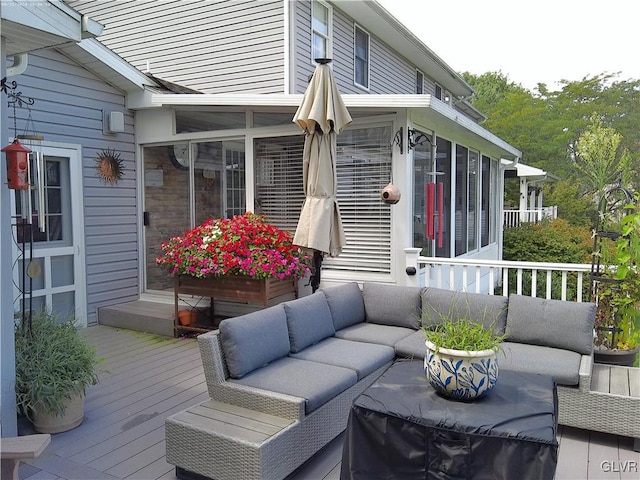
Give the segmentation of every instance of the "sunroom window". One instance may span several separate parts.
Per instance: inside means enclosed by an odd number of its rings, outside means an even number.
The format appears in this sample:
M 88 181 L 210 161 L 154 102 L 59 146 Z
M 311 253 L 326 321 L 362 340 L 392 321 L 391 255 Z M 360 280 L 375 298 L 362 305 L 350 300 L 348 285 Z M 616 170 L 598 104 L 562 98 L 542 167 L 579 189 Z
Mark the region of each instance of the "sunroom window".
M 347 244 L 338 258 L 325 258 L 322 269 L 326 271 L 357 271 L 379 273 L 391 273 L 391 207 L 380 201 L 379 192 L 389 182 L 391 171 L 391 148 L 388 140 L 391 135 L 391 127 L 381 126 L 347 130 L 338 136 L 337 157 L 338 198 Z M 304 200 L 302 181 L 303 170 L 301 161 L 304 144 L 303 135 L 256 139 L 254 144 L 255 160 L 255 211 L 266 215 L 268 220 L 280 228 L 294 232 Z

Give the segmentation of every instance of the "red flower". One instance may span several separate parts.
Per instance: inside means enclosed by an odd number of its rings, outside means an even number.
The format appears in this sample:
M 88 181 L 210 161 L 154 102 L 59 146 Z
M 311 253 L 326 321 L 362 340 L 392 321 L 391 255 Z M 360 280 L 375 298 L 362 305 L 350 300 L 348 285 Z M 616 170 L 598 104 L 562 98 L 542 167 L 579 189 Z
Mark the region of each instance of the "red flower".
M 291 234 L 265 222 L 264 216 L 248 213 L 228 219 L 210 219 L 188 231 L 181 237 L 175 237 L 161 245 L 163 253 L 156 260 L 157 264 L 165 266 L 171 274 L 183 274 L 199 277 L 230 275 L 245 275 L 254 278 L 265 278 L 274 277 L 282 279 L 290 277 L 300 278 L 309 271 L 309 258 L 297 247 L 292 244 Z

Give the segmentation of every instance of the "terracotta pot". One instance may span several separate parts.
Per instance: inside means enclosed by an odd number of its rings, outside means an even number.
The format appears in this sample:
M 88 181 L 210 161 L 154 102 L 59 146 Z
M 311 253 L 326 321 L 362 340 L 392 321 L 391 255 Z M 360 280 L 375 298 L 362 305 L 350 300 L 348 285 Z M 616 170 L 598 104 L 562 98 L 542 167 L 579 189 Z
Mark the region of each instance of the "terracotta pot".
M 191 324 L 193 324 L 197 323 L 198 315 L 198 311 L 196 310 L 192 310 L 191 309 L 190 314 L 191 320 L 190 318 Z
M 178 320 L 180 324 L 184 326 L 189 325 L 192 323 L 192 313 L 190 310 L 184 309 L 185 310 L 180 310 L 178 313 Z

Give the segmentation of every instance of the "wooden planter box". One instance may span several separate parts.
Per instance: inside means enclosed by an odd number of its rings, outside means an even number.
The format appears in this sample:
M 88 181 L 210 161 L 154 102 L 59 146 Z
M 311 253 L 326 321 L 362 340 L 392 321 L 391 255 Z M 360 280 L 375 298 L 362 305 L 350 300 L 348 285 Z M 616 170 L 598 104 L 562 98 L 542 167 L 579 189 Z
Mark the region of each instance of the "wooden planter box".
M 190 295 L 202 297 L 209 297 L 211 301 L 211 319 L 214 315 L 213 306 L 214 299 L 221 300 L 235 301 L 259 304 L 266 308 L 270 299 L 291 293 L 297 297 L 296 281 L 292 278 L 283 280 L 273 278 L 263 279 L 254 279 L 243 276 L 229 276 L 206 278 L 198 278 L 187 276 L 176 276 L 174 290 L 175 302 L 175 310 L 174 329 L 177 335 L 180 331 L 187 331 L 204 332 L 212 329 L 196 325 L 183 326 L 177 321 L 179 306 L 179 295 Z

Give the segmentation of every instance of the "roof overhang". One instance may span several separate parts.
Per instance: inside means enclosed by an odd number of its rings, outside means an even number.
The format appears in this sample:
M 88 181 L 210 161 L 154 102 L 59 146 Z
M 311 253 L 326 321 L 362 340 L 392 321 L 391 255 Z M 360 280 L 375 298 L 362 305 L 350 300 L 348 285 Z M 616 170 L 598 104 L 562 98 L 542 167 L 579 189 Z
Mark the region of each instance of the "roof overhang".
M 559 181 L 559 177 L 544 170 L 539 168 L 520 163 L 514 165 L 510 165 L 509 162 L 501 161 L 507 170 L 512 170 L 516 172 L 517 177 L 525 177 L 529 183 L 547 183 Z
M 97 37 L 102 31 L 102 26 L 98 23 L 72 9 L 60 0 L 42 0 L 40 1 L 24 1 L 2 2 L 0 9 L 0 17 L 1 21 L 0 30 L 2 36 L 5 40 L 5 54 L 10 55 L 20 54 L 56 46 L 72 42 L 78 42 L 85 38 Z
M 372 95 L 346 94 L 341 96 L 349 111 L 361 113 L 375 112 L 375 114 L 386 113 L 395 113 L 402 109 L 407 109 L 410 116 L 412 112 L 449 128 L 454 128 L 468 136 L 472 136 L 497 148 L 501 157 L 517 162 L 521 156 L 521 152 L 447 104 L 429 95 Z M 148 92 L 145 98 L 146 105 L 138 105 L 138 108 L 161 107 L 168 108 L 191 107 L 224 109 L 249 108 L 289 109 L 293 113 L 302 101 L 303 94 L 275 94 L 271 95 L 257 94 L 232 95 L 226 94 L 169 94 Z
M 461 75 L 457 73 L 416 36 L 376 1 L 355 2 L 351 0 L 331 0 L 331 3 L 354 19 L 363 28 L 372 32 L 393 49 L 412 63 L 425 74 L 434 79 L 437 83 L 457 97 L 468 97 L 473 93 L 473 89 L 464 79 Z
M 56 49 L 62 53 L 98 76 L 120 90 L 128 93 L 141 91 L 146 87 L 153 87 L 158 86 L 155 82 L 98 41 L 94 39 L 86 39 L 76 43 L 69 43 Z

